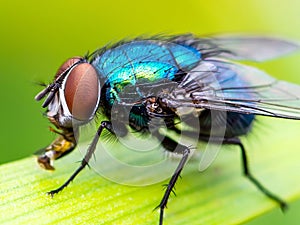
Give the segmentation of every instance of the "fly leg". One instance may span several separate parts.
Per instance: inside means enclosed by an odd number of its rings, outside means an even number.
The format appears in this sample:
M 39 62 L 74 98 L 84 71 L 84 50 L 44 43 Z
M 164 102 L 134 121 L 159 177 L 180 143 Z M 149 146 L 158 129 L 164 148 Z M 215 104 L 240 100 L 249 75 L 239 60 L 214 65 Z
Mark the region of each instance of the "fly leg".
M 81 164 L 77 169 L 65 183 L 58 188 L 47 193 L 53 197 L 53 195 L 58 193 L 68 186 L 71 181 L 73 181 L 76 176 L 87 166 L 89 161 L 93 154 L 96 148 L 97 143 L 102 132 L 104 128 L 108 130 L 113 133 L 111 123 L 108 121 L 102 121 L 93 139 L 91 144 L 89 146 L 85 156 L 84 157 L 81 162 Z
M 288 207 L 287 203 L 280 198 L 278 197 L 266 188 L 254 177 L 250 171 L 246 151 L 244 146 L 240 140 L 239 138 L 235 137 L 231 138 L 226 138 L 223 140 L 223 144 L 230 144 L 239 146 L 241 150 L 242 163 L 243 167 L 243 172 L 246 177 L 261 191 L 268 197 L 278 203 L 282 211 L 285 211 Z M 200 139 L 205 140 L 205 137 L 200 137 Z
M 159 225 L 163 225 L 163 221 L 164 209 L 166 208 L 167 204 L 169 198 L 171 193 L 174 192 L 173 189 L 183 168 L 187 161 L 188 157 L 190 153 L 190 149 L 186 146 L 182 145 L 171 139 L 167 137 L 164 137 L 161 144 L 163 145 L 165 149 L 172 152 L 176 152 L 182 154 L 182 157 L 177 167 L 168 184 L 163 197 L 160 203 L 156 208 L 160 208 L 160 212 Z
M 246 177 L 260 190 L 268 197 L 273 200 L 279 204 L 282 211 L 286 210 L 288 206 L 287 207 L 287 203 L 278 197 L 266 188 L 254 177 L 250 171 L 247 156 L 246 151 L 242 143 L 239 138 L 228 138 L 230 139 L 225 139 L 223 143 L 226 144 L 232 144 L 240 146 L 242 159 L 243 167 L 243 172 Z

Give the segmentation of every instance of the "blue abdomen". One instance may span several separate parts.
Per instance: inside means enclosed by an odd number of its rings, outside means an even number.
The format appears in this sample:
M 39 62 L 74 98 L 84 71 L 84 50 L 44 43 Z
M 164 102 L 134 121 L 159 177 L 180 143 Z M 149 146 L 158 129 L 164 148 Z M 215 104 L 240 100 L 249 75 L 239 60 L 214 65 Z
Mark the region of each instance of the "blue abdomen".
M 255 118 L 255 114 L 244 114 L 232 112 L 225 112 L 214 111 L 212 116 L 211 110 L 205 110 L 201 112 L 199 117 L 200 129 L 200 134 L 203 136 L 224 137 L 229 138 L 244 135 L 248 133 L 251 130 L 253 122 Z M 225 125 L 225 130 L 221 129 L 216 129 L 219 127 L 224 127 Z M 213 127 L 217 127 L 215 128 L 213 130 Z

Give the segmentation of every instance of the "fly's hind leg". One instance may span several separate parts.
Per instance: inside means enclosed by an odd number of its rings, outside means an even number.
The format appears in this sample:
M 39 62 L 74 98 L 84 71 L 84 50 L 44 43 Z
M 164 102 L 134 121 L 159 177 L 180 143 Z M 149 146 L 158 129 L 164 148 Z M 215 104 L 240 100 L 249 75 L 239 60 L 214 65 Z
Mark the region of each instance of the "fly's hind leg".
M 245 148 L 240 139 L 236 137 L 232 137 L 234 138 L 226 138 L 223 140 L 223 144 L 230 144 L 239 146 L 241 150 L 242 164 L 243 168 L 243 172 L 246 177 L 261 191 L 268 197 L 274 201 L 278 203 L 282 211 L 286 210 L 288 206 L 287 203 L 277 196 L 270 191 L 262 185 L 260 181 L 259 181 L 254 177 L 250 171 L 248 160 Z M 206 138 L 204 137 L 200 137 L 200 139 L 204 140 Z

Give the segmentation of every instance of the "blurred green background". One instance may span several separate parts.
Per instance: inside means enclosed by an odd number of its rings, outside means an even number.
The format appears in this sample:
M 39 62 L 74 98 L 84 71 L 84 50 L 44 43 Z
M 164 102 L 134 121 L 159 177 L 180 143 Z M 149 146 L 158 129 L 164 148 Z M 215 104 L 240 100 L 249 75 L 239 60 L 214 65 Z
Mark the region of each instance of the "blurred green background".
M 1 74 L 0 78 L 1 114 L 1 152 L 0 163 L 16 160 L 30 155 L 53 140 L 54 136 L 48 129 L 49 123 L 42 115 L 43 110 L 40 103 L 34 101 L 34 96 L 42 88 L 34 82 L 50 82 L 60 63 L 69 57 L 77 55 L 84 55 L 88 50 L 92 51 L 109 42 L 117 41 L 125 37 L 134 37 L 141 34 L 174 33 L 180 33 L 191 32 L 199 35 L 206 34 L 236 32 L 256 33 L 280 36 L 300 41 L 300 0 L 260 0 L 244 1 L 224 0 L 214 1 L 192 0 L 180 1 L 176 0 L 168 1 L 155 0 L 149 1 L 100 1 L 92 0 L 83 2 L 78 0 L 66 1 L 39 1 L 35 0 L 19 1 L 13 0 L 7 1 L 1 0 L 0 19 L 0 41 L 1 57 L 0 64 Z M 300 53 L 267 63 L 258 66 L 279 79 L 283 79 L 300 84 Z M 296 214 L 300 209 L 300 202 L 291 204 L 291 210 L 286 215 L 282 215 L 279 210 L 248 223 L 248 225 L 269 224 L 295 224 L 300 217 Z M 297 139 L 294 146 L 298 146 Z

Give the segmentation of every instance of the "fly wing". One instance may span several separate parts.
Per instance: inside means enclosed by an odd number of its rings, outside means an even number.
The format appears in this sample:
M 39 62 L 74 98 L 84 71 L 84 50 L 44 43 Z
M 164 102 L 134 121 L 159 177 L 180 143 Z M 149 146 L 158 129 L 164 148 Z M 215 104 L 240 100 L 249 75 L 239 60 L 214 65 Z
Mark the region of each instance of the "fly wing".
M 293 119 L 300 119 L 300 86 L 283 81 L 276 80 L 264 72 L 255 68 L 218 59 L 212 59 L 208 61 L 200 63 L 197 67 L 190 71 L 176 89 L 163 99 L 169 107 L 177 108 L 182 106 L 200 108 L 249 114 L 253 114 Z
M 281 38 L 264 36 L 246 35 L 231 34 L 215 36 L 211 37 L 204 37 L 198 38 L 191 34 L 187 34 L 174 37 L 170 40 L 176 43 L 193 47 L 202 53 L 201 54 L 205 57 L 211 57 L 209 56 L 219 57 L 236 60 L 263 61 L 268 60 L 282 56 L 293 52 L 299 49 L 300 45 L 295 42 Z
M 273 37 L 263 36 L 255 36 L 231 35 L 220 36 L 213 39 L 213 42 L 222 48 L 229 50 L 229 52 L 225 52 L 221 54 L 224 57 L 230 59 L 242 60 L 263 61 L 268 60 L 282 56 L 293 52 L 299 48 L 299 44 L 288 40 Z

